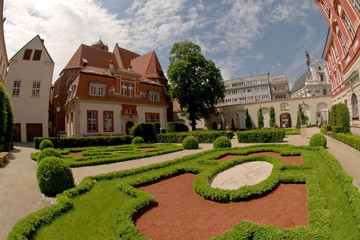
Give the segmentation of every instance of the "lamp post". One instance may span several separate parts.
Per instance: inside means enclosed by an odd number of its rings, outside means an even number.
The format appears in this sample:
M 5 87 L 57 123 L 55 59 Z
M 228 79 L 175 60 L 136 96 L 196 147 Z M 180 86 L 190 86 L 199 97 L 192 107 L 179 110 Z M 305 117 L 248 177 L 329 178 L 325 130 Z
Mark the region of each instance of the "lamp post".
M 60 137 L 59 124 L 59 120 L 60 120 L 59 116 L 61 108 L 61 104 L 60 106 L 59 102 L 56 108 L 57 114 L 57 126 L 58 142 L 58 149 L 60 146 Z

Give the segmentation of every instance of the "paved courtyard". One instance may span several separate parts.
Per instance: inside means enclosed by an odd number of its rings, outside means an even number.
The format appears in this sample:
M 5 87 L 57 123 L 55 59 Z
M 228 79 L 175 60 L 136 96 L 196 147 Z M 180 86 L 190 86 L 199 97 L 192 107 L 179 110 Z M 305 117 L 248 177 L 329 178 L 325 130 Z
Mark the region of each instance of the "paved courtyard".
M 30 160 L 30 153 L 38 151 L 33 148 L 33 144 L 29 143 L 16 143 L 14 148 L 9 154 L 9 160 L 4 167 L 0 168 L 0 184 L 1 188 L 0 201 L 0 227 L 0 240 L 5 239 L 14 224 L 31 213 L 51 204 L 49 199 L 45 198 L 41 193 L 38 187 L 36 177 L 36 170 L 37 162 Z M 166 161 L 192 154 L 202 151 L 212 149 L 212 144 L 200 144 L 200 148 L 195 150 L 186 150 L 169 154 L 134 160 L 110 164 L 78 168 L 73 168 L 73 174 L 77 184 L 86 176 L 94 175 L 127 169 L 134 168 Z M 353 184 L 360 189 L 360 152 L 349 146 L 331 138 L 327 137 L 328 145 L 328 151 L 338 159 L 346 172 L 354 178 Z M 320 131 L 316 128 L 308 128 L 306 138 L 299 135 L 287 136 L 284 140 L 283 144 L 302 145 L 308 145 L 310 137 L 314 134 Z M 232 147 L 242 147 L 254 144 L 248 144 L 238 143 L 235 137 L 232 140 Z

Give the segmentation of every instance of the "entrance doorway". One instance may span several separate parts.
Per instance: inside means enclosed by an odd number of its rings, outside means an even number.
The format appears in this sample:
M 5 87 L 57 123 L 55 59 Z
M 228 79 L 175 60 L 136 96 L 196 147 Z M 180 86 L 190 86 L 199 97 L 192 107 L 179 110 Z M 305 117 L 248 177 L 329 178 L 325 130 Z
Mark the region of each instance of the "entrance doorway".
M 291 126 L 291 117 L 289 113 L 282 113 L 280 116 L 280 127 L 283 128 L 290 128 Z
M 34 124 L 27 123 L 26 126 L 27 143 L 28 142 L 32 142 L 34 137 L 42 137 L 42 124 L 38 123 L 40 124 L 32 123 Z
M 125 128 L 126 130 L 126 134 L 129 135 L 131 127 L 135 124 L 131 121 L 128 121 L 126 124 Z

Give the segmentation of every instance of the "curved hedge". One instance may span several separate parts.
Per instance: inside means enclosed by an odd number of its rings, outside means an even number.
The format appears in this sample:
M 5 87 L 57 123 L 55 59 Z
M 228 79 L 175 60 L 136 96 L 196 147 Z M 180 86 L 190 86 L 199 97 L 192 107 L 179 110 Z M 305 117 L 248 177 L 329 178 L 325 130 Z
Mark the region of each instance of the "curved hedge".
M 285 130 L 283 129 L 255 129 L 257 130 L 242 131 L 237 133 L 237 135 L 239 143 L 267 143 L 282 142 L 285 136 Z
M 188 136 L 193 136 L 197 138 L 200 144 L 201 143 L 212 143 L 216 140 L 215 139 L 221 136 L 226 136 L 226 131 L 193 131 L 189 132 L 185 132 L 171 133 L 157 134 L 156 136 L 158 144 L 159 143 L 182 143 L 183 140 Z M 233 132 L 231 132 L 232 136 L 231 137 L 233 136 Z
M 184 149 L 198 149 L 199 147 L 199 143 L 196 137 L 192 136 L 189 136 L 187 137 L 183 140 L 182 145 Z
M 59 158 L 61 157 L 61 155 L 56 149 L 52 148 L 45 148 L 44 150 L 40 151 L 37 155 L 36 159 L 38 163 L 38 165 L 41 161 L 43 159 L 47 157 L 53 156 Z
M 189 130 L 188 125 L 187 127 L 184 123 L 180 122 L 168 122 L 166 126 L 167 128 L 167 133 L 182 132 L 188 132 Z
M 227 138 L 229 137 L 221 136 L 219 137 L 215 140 L 213 144 L 213 148 L 231 148 L 231 141 Z
M 132 141 L 132 144 L 144 144 L 145 142 L 143 138 L 138 136 L 136 137 L 134 137 Z
M 326 148 L 327 144 L 327 142 L 326 138 L 323 134 L 319 133 L 315 134 L 314 134 L 311 138 L 309 142 L 309 146 L 321 146 L 325 148 Z
M 45 140 L 42 140 L 39 147 L 41 151 L 42 150 L 48 148 L 54 148 L 54 144 L 48 139 L 43 139 Z

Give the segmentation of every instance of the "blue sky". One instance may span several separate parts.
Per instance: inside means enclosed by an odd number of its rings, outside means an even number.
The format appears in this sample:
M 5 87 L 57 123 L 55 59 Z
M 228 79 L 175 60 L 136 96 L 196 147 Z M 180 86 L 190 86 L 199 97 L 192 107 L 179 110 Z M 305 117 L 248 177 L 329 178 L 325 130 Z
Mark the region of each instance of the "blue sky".
M 305 47 L 314 60 L 316 53 L 320 58 L 324 45 L 328 27 L 318 6 L 310 0 L 190 0 L 150 0 L 146 1 L 138 0 L 73 0 L 4 0 L 4 15 L 7 19 L 4 26 L 5 38 L 9 59 L 24 45 L 31 39 L 38 34 L 44 39 L 48 51 L 55 62 L 54 81 L 81 43 L 90 45 L 102 38 L 112 51 L 115 44 L 139 54 L 144 54 L 155 49 L 165 73 L 168 67 L 168 56 L 173 43 L 188 39 L 201 46 L 204 56 L 214 61 L 217 67 L 221 69 L 224 80 L 268 73 L 272 74 L 285 73 L 289 79 L 298 78 L 306 71 L 305 52 Z

